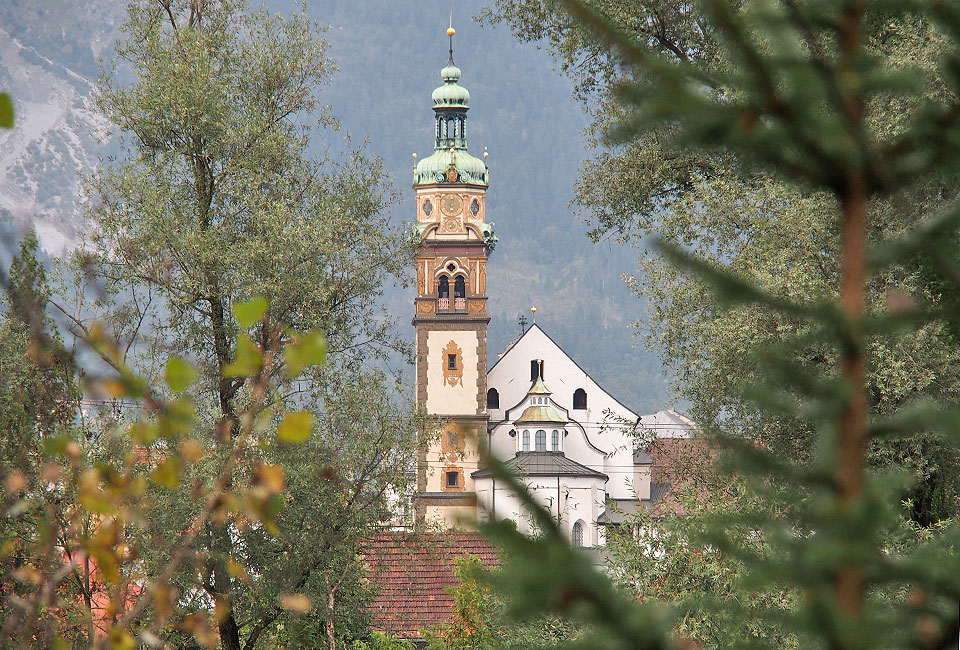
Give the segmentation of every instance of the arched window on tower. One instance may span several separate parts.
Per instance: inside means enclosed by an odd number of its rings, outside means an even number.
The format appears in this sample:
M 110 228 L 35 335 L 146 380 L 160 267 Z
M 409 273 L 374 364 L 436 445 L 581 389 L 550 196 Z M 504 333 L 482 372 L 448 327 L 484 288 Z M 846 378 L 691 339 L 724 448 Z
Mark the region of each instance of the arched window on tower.
M 583 536 L 584 530 L 583 522 L 578 520 L 573 526 L 572 531 L 572 545 L 575 547 L 583 547 Z
M 546 452 L 546 431 L 541 429 L 536 431 L 535 444 L 535 450 L 539 452 Z
M 454 308 L 458 311 L 466 311 L 465 290 L 465 280 L 464 276 L 460 275 L 455 278 L 454 287 Z
M 559 430 L 553 429 L 551 437 L 551 451 L 555 452 L 559 452 Z
M 449 293 L 450 295 L 449 278 L 445 275 L 441 275 L 438 282 L 438 300 L 437 311 L 448 311 L 450 307 Z
M 579 410 L 583 410 L 587 408 L 587 395 L 584 389 L 579 388 L 574 392 L 573 399 L 573 409 Z
M 530 434 L 529 430 L 524 430 L 522 436 L 522 449 L 525 453 L 530 451 Z
M 498 391 L 494 388 L 489 388 L 487 394 L 487 409 L 499 409 L 499 396 Z

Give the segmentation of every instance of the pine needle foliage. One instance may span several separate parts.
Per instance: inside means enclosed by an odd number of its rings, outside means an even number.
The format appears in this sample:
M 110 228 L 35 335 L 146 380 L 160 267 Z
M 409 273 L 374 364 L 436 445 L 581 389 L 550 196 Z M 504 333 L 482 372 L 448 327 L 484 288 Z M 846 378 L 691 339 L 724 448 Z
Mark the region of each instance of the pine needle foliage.
M 932 211 L 917 206 L 913 227 L 891 240 L 869 240 L 872 202 L 904 196 L 933 177 L 955 181 L 960 151 L 960 7 L 941 1 L 884 2 L 804 0 L 705 0 L 698 5 L 701 27 L 715 39 L 728 65 L 707 68 L 683 57 L 665 58 L 584 2 L 566 0 L 567 11 L 592 31 L 600 48 L 615 53 L 626 73 L 614 90 L 622 116 L 608 135 L 613 143 L 628 143 L 655 129 L 672 134 L 674 147 L 735 160 L 745 173 L 767 174 L 790 186 L 827 195 L 837 238 L 837 274 L 832 291 L 810 299 L 786 298 L 665 241 L 660 243 L 661 254 L 711 288 L 722 308 L 760 307 L 802 324 L 799 333 L 757 351 L 764 373 L 745 397 L 763 411 L 807 426 L 816 434 L 802 461 L 778 454 L 719 425 L 711 432 L 724 450 L 725 468 L 750 494 L 743 507 L 707 518 L 700 541 L 743 565 L 739 588 L 745 593 L 785 591 L 796 597 L 763 601 L 702 596 L 699 607 L 755 624 L 727 647 L 779 648 L 787 637 L 803 648 L 869 649 L 954 647 L 960 632 L 960 526 L 945 520 L 923 528 L 902 515 L 912 479 L 907 471 L 869 469 L 867 459 L 871 444 L 921 432 L 956 450 L 960 442 L 960 409 L 953 403 L 918 400 L 884 416 L 871 416 L 867 396 L 868 349 L 885 335 L 906 336 L 934 322 L 955 329 L 960 313 L 954 300 L 928 301 L 925 296 L 891 294 L 885 309 L 868 309 L 876 293 L 891 290 L 872 280 L 890 267 L 923 265 L 950 296 L 960 290 L 959 204 L 935 201 Z M 597 630 L 590 647 L 631 648 L 689 647 L 693 641 L 672 635 L 677 621 L 657 603 L 638 605 L 616 591 L 579 552 L 568 547 L 558 525 L 526 495 L 543 535 L 535 541 L 494 523 L 486 530 L 512 553 L 500 584 L 513 594 L 512 613 L 521 618 L 551 611 L 590 621 Z M 946 89 L 932 98 L 924 93 L 922 75 L 906 66 L 892 66 L 866 44 L 879 25 L 908 25 L 934 22 L 946 37 L 941 62 Z M 833 363 L 821 372 L 799 364 L 793 351 L 812 344 L 826 350 Z M 905 111 L 896 129 L 874 129 L 870 111 L 885 104 Z M 524 494 L 522 486 L 498 467 L 497 476 Z M 745 531 L 764 544 L 738 543 Z

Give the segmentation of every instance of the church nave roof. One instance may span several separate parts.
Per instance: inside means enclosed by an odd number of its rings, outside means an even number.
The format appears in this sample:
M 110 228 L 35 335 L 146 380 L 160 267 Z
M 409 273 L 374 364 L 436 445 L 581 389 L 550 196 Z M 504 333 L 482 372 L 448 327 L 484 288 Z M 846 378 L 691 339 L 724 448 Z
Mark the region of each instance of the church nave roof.
M 608 476 L 570 459 L 559 452 L 518 452 L 515 457 L 504 463 L 508 471 L 519 476 L 560 476 L 600 478 L 608 481 Z M 470 474 L 474 479 L 492 477 L 492 472 L 488 469 L 482 469 Z

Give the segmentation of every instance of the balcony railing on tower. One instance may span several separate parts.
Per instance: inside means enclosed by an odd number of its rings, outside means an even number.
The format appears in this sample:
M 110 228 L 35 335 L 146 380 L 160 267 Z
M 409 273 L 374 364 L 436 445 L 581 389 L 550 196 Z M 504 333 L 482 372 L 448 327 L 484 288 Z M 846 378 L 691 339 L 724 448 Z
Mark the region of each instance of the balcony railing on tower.
M 442 297 L 437 299 L 437 312 L 467 312 L 467 302 L 465 297 L 455 297 L 452 301 L 452 310 L 451 307 L 451 299 Z

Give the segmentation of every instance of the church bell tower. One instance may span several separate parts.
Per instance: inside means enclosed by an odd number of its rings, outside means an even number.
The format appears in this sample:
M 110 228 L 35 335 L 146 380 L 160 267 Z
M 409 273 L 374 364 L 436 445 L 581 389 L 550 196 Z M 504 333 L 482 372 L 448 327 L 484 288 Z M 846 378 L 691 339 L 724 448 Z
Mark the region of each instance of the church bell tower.
M 485 444 L 488 418 L 486 411 L 487 326 L 486 261 L 496 242 L 492 226 L 486 219 L 485 200 L 489 171 L 484 161 L 468 154 L 466 131 L 470 94 L 459 82 L 462 71 L 453 63 L 453 25 L 447 31 L 450 41 L 450 59 L 441 72 L 443 84 L 433 91 L 432 98 L 435 121 L 435 141 L 433 153 L 415 163 L 413 187 L 416 195 L 416 219 L 420 245 L 416 259 L 417 292 L 413 324 L 416 329 L 416 398 L 429 415 L 441 422 L 439 430 L 423 431 L 430 441 L 418 459 L 418 480 L 415 512 L 421 520 L 454 528 L 464 518 L 476 517 L 476 497 L 471 473 L 479 467 L 479 445 Z

